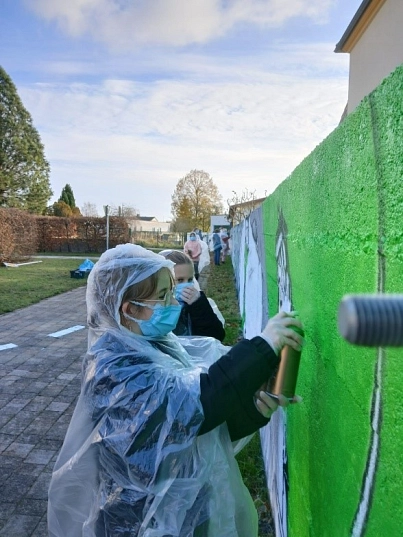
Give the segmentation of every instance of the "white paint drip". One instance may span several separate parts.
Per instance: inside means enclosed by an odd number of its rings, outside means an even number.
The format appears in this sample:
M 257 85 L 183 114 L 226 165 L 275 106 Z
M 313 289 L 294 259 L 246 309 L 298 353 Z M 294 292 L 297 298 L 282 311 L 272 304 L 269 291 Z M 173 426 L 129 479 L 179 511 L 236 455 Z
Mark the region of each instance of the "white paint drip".
M 379 434 L 380 418 L 382 366 L 382 349 L 378 349 L 378 359 L 376 377 L 375 403 L 372 422 L 371 424 L 373 431 L 372 445 L 370 446 L 369 455 L 368 467 L 366 475 L 360 503 L 354 522 L 352 533 L 352 537 L 362 537 L 364 531 L 365 523 L 368 514 L 370 498 L 374 483 L 375 472 L 379 449 Z
M 85 326 L 81 325 L 77 325 L 63 330 L 49 334 L 47 335 L 50 337 L 58 338 L 68 334 L 85 328 Z
M 17 347 L 17 345 L 12 343 L 7 343 L 9 344 L 0 345 L 0 351 L 13 348 Z

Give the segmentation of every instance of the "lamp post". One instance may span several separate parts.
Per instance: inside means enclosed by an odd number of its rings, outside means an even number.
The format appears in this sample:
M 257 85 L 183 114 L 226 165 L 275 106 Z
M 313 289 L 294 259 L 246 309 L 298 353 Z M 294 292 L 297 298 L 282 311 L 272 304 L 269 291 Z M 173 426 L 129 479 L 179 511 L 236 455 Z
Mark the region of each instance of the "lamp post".
M 109 209 L 110 209 L 109 205 L 105 205 L 104 208 L 106 220 L 106 250 L 110 249 L 109 248 Z

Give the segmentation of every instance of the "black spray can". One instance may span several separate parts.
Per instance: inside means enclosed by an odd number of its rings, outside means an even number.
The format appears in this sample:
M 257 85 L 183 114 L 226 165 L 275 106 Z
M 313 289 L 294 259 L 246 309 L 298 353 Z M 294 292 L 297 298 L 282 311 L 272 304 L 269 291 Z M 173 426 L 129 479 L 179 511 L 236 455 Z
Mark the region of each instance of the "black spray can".
M 278 395 L 282 394 L 289 399 L 294 398 L 297 381 L 301 355 L 301 351 L 297 351 L 290 346 L 286 345 L 281 352 L 281 358 L 278 370 L 276 374 L 269 383 L 269 394 L 276 399 Z M 291 328 L 304 337 L 304 331 L 297 327 L 292 326 Z

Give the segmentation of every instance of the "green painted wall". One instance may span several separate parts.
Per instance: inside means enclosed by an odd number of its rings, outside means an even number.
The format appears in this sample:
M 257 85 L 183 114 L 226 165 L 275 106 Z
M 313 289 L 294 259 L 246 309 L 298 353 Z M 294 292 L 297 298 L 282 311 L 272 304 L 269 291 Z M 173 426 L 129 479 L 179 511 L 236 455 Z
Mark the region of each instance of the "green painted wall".
M 347 293 L 403 292 L 403 66 L 393 73 L 325 140 L 309 155 L 263 204 L 267 278 L 270 316 L 277 312 L 278 298 L 275 245 L 280 209 L 288 227 L 287 244 L 293 303 L 305 325 L 306 340 L 297 391 L 305 398 L 303 403 L 288 410 L 287 442 L 290 486 L 288 506 L 289 537 L 339 537 L 351 535 L 366 468 L 371 437 L 371 409 L 378 349 L 352 346 L 343 340 L 337 331 L 337 310 L 341 298 Z M 403 409 L 401 393 L 403 382 L 403 349 L 387 349 L 380 357 L 382 415 L 379 453 L 372 496 L 364 529 L 359 535 L 372 536 L 400 536 L 403 531 Z

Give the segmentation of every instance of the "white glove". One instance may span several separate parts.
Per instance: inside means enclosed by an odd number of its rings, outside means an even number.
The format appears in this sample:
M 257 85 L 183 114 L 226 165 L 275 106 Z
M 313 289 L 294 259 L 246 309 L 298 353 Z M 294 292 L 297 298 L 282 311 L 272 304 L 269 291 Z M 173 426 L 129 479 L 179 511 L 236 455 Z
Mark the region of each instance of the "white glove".
M 183 302 L 189 305 L 190 305 L 197 301 L 200 297 L 200 292 L 193 285 L 189 285 L 191 286 L 184 287 L 181 292 L 181 298 Z
M 267 341 L 277 355 L 284 346 L 288 345 L 298 351 L 301 351 L 304 341 L 303 337 L 291 328 L 294 326 L 303 329 L 302 323 L 295 316 L 297 312 L 292 312 L 288 313 L 281 311 L 269 320 L 266 326 L 260 335 L 263 338 Z

